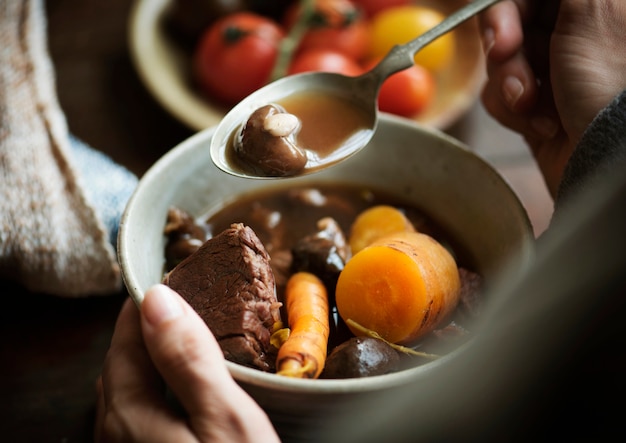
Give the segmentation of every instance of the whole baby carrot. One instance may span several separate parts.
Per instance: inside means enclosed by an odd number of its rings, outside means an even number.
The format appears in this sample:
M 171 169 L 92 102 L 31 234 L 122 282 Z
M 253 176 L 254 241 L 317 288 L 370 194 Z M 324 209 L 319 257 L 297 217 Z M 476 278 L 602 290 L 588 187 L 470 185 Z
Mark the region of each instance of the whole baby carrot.
M 281 375 L 299 378 L 318 378 L 324 367 L 326 359 L 329 333 L 329 308 L 327 291 L 321 280 L 313 274 L 306 272 L 299 272 L 292 275 L 288 280 L 285 294 L 288 322 L 291 331 L 287 339 L 278 350 L 277 361 L 277 373 Z

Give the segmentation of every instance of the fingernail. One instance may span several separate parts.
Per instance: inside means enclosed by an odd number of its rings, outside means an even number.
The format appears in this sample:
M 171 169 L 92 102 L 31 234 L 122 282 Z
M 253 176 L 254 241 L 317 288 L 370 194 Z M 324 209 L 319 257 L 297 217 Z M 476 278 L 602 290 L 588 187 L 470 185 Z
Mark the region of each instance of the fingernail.
M 170 321 L 183 315 L 183 310 L 181 304 L 176 295 L 173 291 L 164 285 L 158 284 L 149 289 L 146 293 L 142 305 L 142 311 L 148 322 L 154 325 L 158 325 L 165 322 Z
M 482 36 L 482 40 L 483 50 L 485 55 L 488 55 L 491 50 L 495 44 L 495 33 L 493 29 L 491 28 L 486 28 L 483 33 Z
M 502 91 L 504 99 L 510 108 L 514 108 L 514 107 L 522 95 L 524 91 L 524 87 L 521 81 L 517 77 L 509 76 L 504 79 L 502 87 Z
M 549 117 L 545 116 L 541 116 L 532 118 L 530 122 L 531 127 L 537 134 L 546 139 L 551 139 L 555 137 L 559 130 L 559 126 L 557 122 L 553 119 Z

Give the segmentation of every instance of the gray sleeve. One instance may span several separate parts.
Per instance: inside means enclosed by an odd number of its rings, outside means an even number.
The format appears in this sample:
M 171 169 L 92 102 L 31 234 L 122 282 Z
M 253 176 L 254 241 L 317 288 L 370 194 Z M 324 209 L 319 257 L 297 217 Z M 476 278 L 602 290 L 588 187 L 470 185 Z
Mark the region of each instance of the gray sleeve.
M 604 109 L 597 115 L 585 132 L 570 159 L 565 169 L 555 202 L 555 207 L 557 211 L 569 197 L 591 186 L 607 172 L 615 161 L 626 158 L 626 90 L 620 94 Z

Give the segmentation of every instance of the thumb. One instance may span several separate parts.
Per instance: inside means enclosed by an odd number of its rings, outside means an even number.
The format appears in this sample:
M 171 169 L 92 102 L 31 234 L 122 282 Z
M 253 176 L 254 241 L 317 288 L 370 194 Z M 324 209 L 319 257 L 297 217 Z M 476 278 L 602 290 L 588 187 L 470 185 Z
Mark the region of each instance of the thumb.
M 227 369 L 223 354 L 215 338 L 199 315 L 174 291 L 164 285 L 155 285 L 147 291 L 141 306 L 142 330 L 146 346 L 155 366 L 189 416 L 189 422 L 193 430 L 202 441 L 258 441 L 259 435 L 267 435 L 269 441 L 277 441 L 273 428 L 264 412 L 234 381 Z

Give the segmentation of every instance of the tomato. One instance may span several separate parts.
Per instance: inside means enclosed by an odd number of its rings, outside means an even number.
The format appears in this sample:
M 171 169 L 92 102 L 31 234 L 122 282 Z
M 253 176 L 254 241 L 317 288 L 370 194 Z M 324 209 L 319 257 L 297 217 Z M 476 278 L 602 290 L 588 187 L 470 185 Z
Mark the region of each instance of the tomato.
M 361 66 L 352 59 L 339 52 L 320 49 L 312 49 L 298 54 L 292 61 L 288 70 L 288 74 L 293 74 L 311 71 L 331 72 L 338 73 L 349 76 L 357 76 L 363 72 Z
M 355 5 L 360 8 L 365 13 L 366 17 L 370 18 L 374 16 L 381 11 L 392 7 L 410 4 L 412 0 L 352 0 Z
M 384 56 L 395 44 L 403 44 L 413 39 L 427 31 L 442 21 L 444 17 L 442 13 L 430 8 L 411 5 L 386 9 L 375 16 L 371 21 L 371 55 L 375 57 Z M 417 53 L 415 57 L 415 63 L 423 66 L 433 71 L 440 71 L 449 65 L 454 55 L 455 39 L 454 34 L 449 32 L 432 42 Z
M 380 111 L 387 112 L 406 117 L 415 116 L 421 112 L 433 101 L 436 91 L 436 81 L 434 76 L 431 71 L 419 65 L 414 65 L 409 68 L 394 74 L 384 81 L 379 92 L 378 105 Z M 368 67 L 373 67 L 373 63 Z
M 315 9 L 307 24 L 309 28 L 301 40 L 298 47 L 299 52 L 315 49 L 326 49 L 343 53 L 355 60 L 363 59 L 367 55 L 370 44 L 369 24 L 359 9 L 349 0 L 315 0 Z M 291 29 L 300 16 L 301 10 L 299 4 L 295 4 L 287 10 L 283 21 L 286 29 Z
M 223 17 L 210 26 L 202 36 L 193 56 L 193 74 L 201 90 L 210 98 L 228 105 L 233 105 L 268 82 L 278 54 L 279 45 L 285 33 L 277 23 L 266 17 L 246 12 L 239 12 Z

